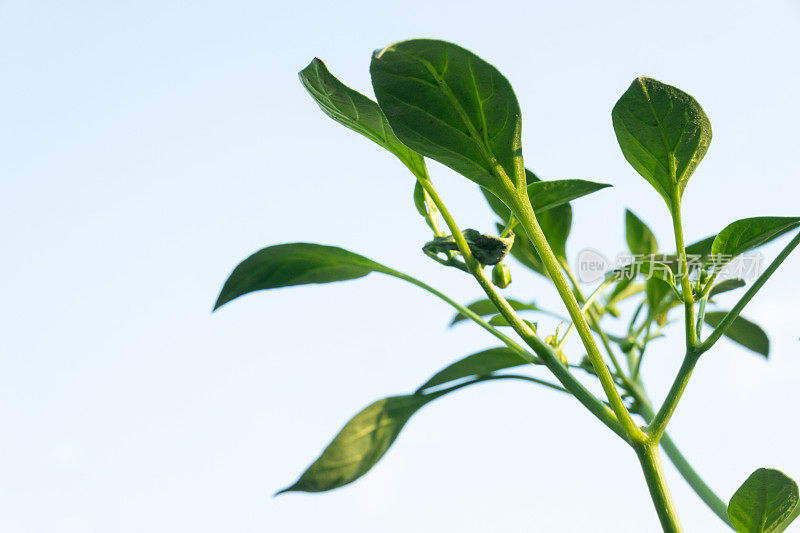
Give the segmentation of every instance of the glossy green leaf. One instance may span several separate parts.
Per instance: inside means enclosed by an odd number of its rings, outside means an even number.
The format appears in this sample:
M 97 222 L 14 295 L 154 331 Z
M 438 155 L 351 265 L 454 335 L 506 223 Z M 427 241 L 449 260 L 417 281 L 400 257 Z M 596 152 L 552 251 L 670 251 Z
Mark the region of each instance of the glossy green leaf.
M 531 183 L 527 188 L 529 197 L 534 210 L 538 214 L 554 207 L 565 204 L 573 200 L 611 186 L 612 185 L 577 179 L 566 179 L 564 180 L 540 181 Z
M 768 336 L 761 327 L 740 316 L 738 316 L 724 334 L 730 339 L 746 348 L 762 355 L 768 358 L 769 353 L 770 343 Z M 718 326 L 727 313 L 727 311 L 712 311 L 706 313 L 704 318 L 706 323 L 714 327 Z
M 799 497 L 797 484 L 790 478 L 778 470 L 761 468 L 752 473 L 733 495 L 728 506 L 728 515 L 737 533 L 770 533 L 782 531 L 786 525 L 784 521 L 789 517 L 798 504 Z
M 728 279 L 720 282 L 714 285 L 710 290 L 708 295 L 710 299 L 711 298 L 716 295 L 735 290 L 742 287 L 746 285 L 745 281 L 737 278 L 738 279 Z
M 499 313 L 499 311 L 491 300 L 487 299 L 483 299 L 472 303 L 467 306 L 466 307 L 475 313 L 480 316 L 487 316 Z M 536 311 L 540 309 L 533 303 L 525 303 L 512 299 L 508 299 L 507 301 L 513 309 L 520 311 L 521 310 L 529 310 Z M 468 319 L 459 312 L 453 319 L 450 325 L 454 325 Z
M 408 420 L 424 405 L 440 395 L 436 393 L 428 395 L 409 395 L 388 397 L 374 402 L 356 415 L 348 422 L 321 454 L 293 485 L 278 492 L 278 494 L 295 491 L 308 492 L 323 492 L 349 484 L 365 474 L 383 457 L 395 440 Z
M 624 156 L 634 169 L 654 187 L 672 209 L 676 208 L 675 202 L 680 200 L 688 180 L 705 154 L 712 138 L 711 125 L 704 111 L 694 98 L 679 89 L 650 78 L 640 77 L 635 79 L 613 108 L 612 115 L 613 126 L 620 146 Z
M 720 269 L 735 257 L 755 248 L 765 244 L 796 228 L 800 227 L 800 217 L 754 217 L 736 221 L 724 228 L 714 239 L 711 250 L 714 263 Z
M 308 66 L 299 73 L 301 82 L 323 111 L 337 122 L 361 134 L 394 154 L 417 176 L 427 176 L 423 157 L 402 143 L 392 131 L 383 113 L 376 102 L 349 88 L 332 75 L 321 60 L 314 58 Z
M 298 285 L 317 283 L 326 283 L 360 278 L 372 272 L 394 273 L 391 269 L 362 256 L 337 247 L 306 243 L 288 243 L 264 248 L 246 259 L 236 267 L 225 283 L 215 305 L 214 310 L 239 296 L 256 291 Z
M 440 162 L 502 197 L 503 191 L 497 176 L 498 163 L 515 185 L 525 180 L 521 152 L 521 112 L 510 83 L 497 69 L 471 52 L 454 44 L 438 40 L 416 39 L 393 44 L 373 55 L 370 71 L 376 97 L 394 132 L 402 142 L 417 152 Z
M 655 236 L 647 225 L 630 210 L 626 210 L 625 219 L 626 239 L 630 252 L 634 255 L 648 255 L 657 253 L 658 249 L 658 245 Z
M 505 347 L 498 347 L 475 353 L 453 363 L 434 375 L 418 389 L 418 392 L 464 378 L 487 375 L 502 369 L 528 364 L 520 355 Z

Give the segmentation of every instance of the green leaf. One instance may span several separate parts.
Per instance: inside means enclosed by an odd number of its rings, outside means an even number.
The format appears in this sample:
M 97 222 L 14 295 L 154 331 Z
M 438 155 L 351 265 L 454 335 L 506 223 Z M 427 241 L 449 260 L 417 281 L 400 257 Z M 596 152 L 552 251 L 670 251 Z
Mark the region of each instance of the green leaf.
M 649 227 L 630 210 L 626 210 L 625 219 L 626 235 L 626 239 L 629 249 L 633 255 L 648 255 L 657 253 L 658 249 L 658 245 L 655 237 Z
M 499 310 L 490 299 L 483 299 L 474 302 L 468 305 L 467 308 L 480 316 L 487 316 L 499 313 Z M 528 303 L 528 304 L 512 299 L 507 299 L 509 305 L 515 310 L 531 310 L 535 311 L 540 310 L 534 303 Z M 457 313 L 451 322 L 451 326 L 467 319 L 463 314 Z
M 360 278 L 372 272 L 379 272 L 394 275 L 394 271 L 378 263 L 359 255 L 337 247 L 306 243 L 288 243 L 264 248 L 246 259 L 236 267 L 225 283 L 215 305 L 215 310 L 235 298 L 254 291 L 305 284 L 334 282 Z
M 688 258 L 694 257 L 697 261 L 704 261 L 711 253 L 711 249 L 716 236 L 715 234 L 690 244 L 685 247 L 685 250 Z
M 728 279 L 714 285 L 710 290 L 708 295 L 710 299 L 711 298 L 716 295 L 735 290 L 742 287 L 746 285 L 745 281 L 741 279 L 735 278 L 737 279 Z
M 770 342 L 768 337 L 761 327 L 740 316 L 738 316 L 724 334 L 730 339 L 748 349 L 767 357 L 769 354 Z M 718 326 L 727 313 L 727 311 L 713 311 L 706 313 L 704 318 L 705 322 L 714 327 Z
M 652 313 L 656 315 L 661 311 L 664 303 L 673 292 L 672 287 L 666 282 L 661 279 L 655 277 L 651 277 L 646 281 L 645 286 L 646 301 Z
M 403 144 L 392 131 L 383 113 L 376 102 L 349 88 L 332 75 L 321 60 L 314 58 L 308 66 L 299 73 L 301 82 L 323 111 L 337 122 L 361 134 L 396 155 L 416 176 L 422 177 L 427 176 L 423 157 Z
M 790 478 L 778 470 L 772 469 L 760 468 L 750 475 L 734 494 L 731 499 L 728 508 L 728 515 L 737 533 L 769 533 L 782 531 L 786 524 L 783 523 L 797 506 L 799 498 L 797 484 Z
M 650 182 L 673 210 L 679 207 L 674 203 L 680 200 L 688 180 L 705 154 L 712 138 L 711 125 L 704 111 L 694 98 L 679 89 L 650 78 L 640 77 L 635 79 L 613 108 L 612 114 L 613 126 L 624 156 L 637 172 Z
M 502 369 L 528 364 L 520 355 L 505 347 L 498 347 L 475 353 L 453 363 L 437 373 L 421 386 L 419 387 L 418 392 L 464 378 L 487 375 Z
M 610 184 L 599 183 L 577 179 L 566 179 L 564 180 L 540 181 L 532 183 L 527 187 L 530 200 L 536 215 L 554 207 L 565 204 L 573 200 L 611 186 Z
M 277 494 L 296 491 L 307 492 L 323 492 L 349 484 L 365 474 L 381 459 L 393 443 L 408 420 L 424 405 L 441 394 L 437 393 L 428 395 L 409 395 L 388 397 L 374 402 L 356 415 L 348 422 L 321 454 L 293 485 L 278 492 Z
M 571 231 L 572 219 L 573 212 L 571 205 L 567 203 L 547 210 L 537 215 L 537 219 L 544 234 L 556 257 L 564 263 L 567 262 L 566 244 Z
M 502 197 L 504 189 L 497 176 L 498 163 L 516 186 L 525 180 L 521 152 L 521 112 L 511 85 L 497 69 L 474 54 L 454 44 L 438 40 L 416 39 L 397 43 L 374 53 L 370 68 L 373 87 L 379 104 L 394 132 L 402 142 L 417 152 L 440 162 Z
M 719 270 L 737 256 L 769 242 L 786 233 L 800 226 L 800 217 L 755 217 L 739 220 L 730 224 L 717 235 L 712 244 L 711 253 L 715 264 Z

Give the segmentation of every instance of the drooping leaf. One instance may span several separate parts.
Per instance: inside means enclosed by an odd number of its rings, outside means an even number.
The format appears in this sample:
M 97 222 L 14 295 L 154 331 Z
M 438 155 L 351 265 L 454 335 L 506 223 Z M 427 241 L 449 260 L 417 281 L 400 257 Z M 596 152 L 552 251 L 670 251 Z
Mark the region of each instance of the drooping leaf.
M 629 249 L 633 255 L 646 255 L 658 253 L 658 245 L 655 236 L 646 224 L 630 210 L 626 210 L 625 219 L 626 235 L 626 239 Z
M 486 265 L 494 265 L 500 262 L 509 252 L 514 241 L 514 236 L 513 234 L 508 237 L 501 237 L 483 234 L 473 229 L 466 229 L 461 232 L 471 252 L 480 263 Z M 447 251 L 458 251 L 458 246 L 452 235 L 447 236 L 436 237 L 423 246 L 424 253 L 435 254 Z
M 464 378 L 487 375 L 502 369 L 529 364 L 520 355 L 505 347 L 498 347 L 475 353 L 453 363 L 437 373 L 421 386 L 419 387 L 418 392 Z
M 360 278 L 372 272 L 395 273 L 391 269 L 357 254 L 337 247 L 308 243 L 288 243 L 264 248 L 247 258 L 235 268 L 224 285 L 215 305 L 214 310 L 240 296 L 254 291 L 305 284 L 334 282 Z
M 389 397 L 377 401 L 368 406 L 352 418 L 335 437 L 322 453 L 294 484 L 278 492 L 323 492 L 349 484 L 367 473 L 383 456 L 395 440 L 408 420 L 424 405 L 440 395 L 436 393 L 428 395 L 419 394 Z
M 612 114 L 613 126 L 624 156 L 631 166 L 655 188 L 673 210 L 678 207 L 674 203 L 680 200 L 688 180 L 705 154 L 712 138 L 711 125 L 704 111 L 694 98 L 679 89 L 650 78 L 640 77 L 635 79 L 613 108 Z
M 740 316 L 738 316 L 724 333 L 725 336 L 744 347 L 768 358 L 769 353 L 770 343 L 768 336 L 760 326 Z M 710 311 L 705 314 L 704 321 L 715 328 L 719 325 L 727 313 L 727 311 Z
M 792 513 L 797 506 L 800 498 L 797 484 L 790 478 L 781 472 L 774 469 L 761 468 L 752 473 L 733 495 L 728 506 L 728 515 L 737 533 L 770 533 L 782 531 L 786 524 L 784 522 Z
M 373 87 L 379 104 L 395 133 L 402 142 L 417 152 L 440 162 L 502 197 L 503 189 L 497 176 L 499 164 L 516 187 L 525 181 L 521 152 L 521 111 L 509 81 L 493 66 L 469 51 L 454 44 L 438 40 L 414 39 L 393 44 L 374 54 L 370 66 Z
M 716 295 L 735 290 L 742 287 L 746 285 L 745 281 L 737 278 L 738 279 L 730 279 L 724 280 L 714 285 L 710 290 L 708 295 L 710 299 L 711 298 Z
M 333 76 L 321 60 L 314 58 L 308 66 L 299 73 L 301 82 L 323 111 L 337 122 L 363 135 L 394 154 L 417 176 L 427 176 L 423 157 L 402 143 L 392 131 L 383 113 L 376 102 L 346 86 Z
M 720 269 L 734 258 L 748 251 L 763 245 L 796 228 L 800 227 L 800 217 L 754 217 L 739 220 L 730 224 L 717 235 L 712 244 L 711 253 L 715 265 Z
M 577 179 L 566 179 L 564 180 L 540 181 L 531 183 L 527 188 L 529 197 L 534 210 L 538 216 L 538 214 L 554 207 L 565 204 L 573 200 L 611 186 L 612 185 Z
M 484 299 L 473 302 L 466 307 L 480 316 L 485 316 L 497 314 L 499 311 L 491 300 L 487 299 Z M 514 310 L 530 310 L 535 311 L 540 309 L 533 303 L 525 303 L 512 299 L 508 299 L 507 301 Z M 468 319 L 459 312 L 453 319 L 450 325 L 454 325 Z

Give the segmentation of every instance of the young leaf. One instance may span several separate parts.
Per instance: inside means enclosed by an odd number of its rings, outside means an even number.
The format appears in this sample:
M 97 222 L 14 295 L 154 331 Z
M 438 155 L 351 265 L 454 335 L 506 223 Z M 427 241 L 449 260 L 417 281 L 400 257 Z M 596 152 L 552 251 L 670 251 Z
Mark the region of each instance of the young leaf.
M 612 185 L 577 179 L 567 179 L 565 180 L 541 181 L 530 183 L 527 188 L 529 197 L 534 210 L 538 216 L 538 214 L 554 207 L 565 204 L 573 200 L 611 186 Z
M 773 469 L 761 468 L 752 473 L 733 495 L 728 506 L 728 515 L 737 533 L 770 533 L 782 531 L 786 524 L 784 522 L 798 505 L 799 496 L 797 484 L 790 478 L 781 472 Z
M 647 225 L 630 210 L 626 210 L 625 219 L 626 235 L 626 239 L 629 249 L 633 255 L 648 255 L 657 253 L 658 249 L 658 245 L 654 235 Z
M 766 357 L 769 355 L 770 342 L 768 337 L 761 327 L 740 316 L 738 316 L 724 334 L 730 339 L 748 349 Z M 704 318 L 705 322 L 714 327 L 718 326 L 728 312 L 726 311 L 712 311 L 706 313 Z
M 468 377 L 487 375 L 502 369 L 529 364 L 520 355 L 505 347 L 498 347 L 472 354 L 446 367 L 420 386 L 417 392 Z
M 624 156 L 631 166 L 655 188 L 673 210 L 679 207 L 674 203 L 680 200 L 688 180 L 705 154 L 712 138 L 711 125 L 704 111 L 694 98 L 679 89 L 650 78 L 641 77 L 635 79 L 613 108 L 612 115 L 613 127 Z
M 417 152 L 440 162 L 502 197 L 503 190 L 498 177 L 498 164 L 516 186 L 525 180 L 521 153 L 521 112 L 510 83 L 497 69 L 474 54 L 454 44 L 438 40 L 416 39 L 397 43 L 375 53 L 371 61 L 370 72 L 376 97 L 394 132 L 402 142 Z
M 720 269 L 737 256 L 771 241 L 787 232 L 800 226 L 800 217 L 754 217 L 737 221 L 730 224 L 717 235 L 712 244 L 711 253 L 716 266 Z
M 367 473 L 385 454 L 412 415 L 439 394 L 430 395 L 409 395 L 388 397 L 374 402 L 356 415 L 348 422 L 321 454 L 293 485 L 278 492 L 277 494 L 296 491 L 307 492 L 322 492 L 334 489 L 350 483 Z
M 482 299 L 468 305 L 467 308 L 480 316 L 494 315 L 500 312 L 490 299 Z M 513 309 L 518 310 L 540 310 L 534 303 L 527 304 L 509 298 L 507 301 Z M 454 325 L 468 318 L 458 312 L 453 319 L 450 325 Z
M 737 278 L 738 279 L 730 279 L 724 280 L 718 283 L 711 288 L 708 295 L 710 299 L 711 298 L 716 295 L 735 290 L 742 287 L 746 285 L 745 281 Z
M 321 60 L 314 58 L 308 66 L 299 73 L 300 80 L 309 93 L 328 116 L 346 127 L 363 135 L 395 155 L 417 176 L 427 176 L 423 157 L 403 144 L 392 131 L 383 113 L 376 102 L 349 88 L 332 75 Z
M 235 298 L 254 291 L 314 283 L 326 283 L 360 278 L 372 272 L 394 273 L 391 269 L 362 256 L 337 247 L 306 243 L 288 243 L 264 248 L 247 258 L 235 268 L 224 285 L 215 305 L 215 310 Z

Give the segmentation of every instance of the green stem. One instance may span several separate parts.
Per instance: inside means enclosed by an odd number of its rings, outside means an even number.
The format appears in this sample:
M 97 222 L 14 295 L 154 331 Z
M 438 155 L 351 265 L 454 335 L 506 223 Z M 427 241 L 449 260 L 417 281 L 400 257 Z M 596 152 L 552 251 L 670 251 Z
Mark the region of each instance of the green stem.
M 698 496 L 723 522 L 732 527 L 727 514 L 727 505 L 711 488 L 694 469 L 669 436 L 665 431 L 661 438 L 660 444 L 667 456 L 681 475 Z M 643 389 L 635 388 L 630 391 L 641 407 L 639 412 L 647 423 L 651 422 L 655 416 L 653 409 L 647 396 Z
M 682 530 L 663 474 L 657 445 L 650 443 L 633 445 L 639 459 L 645 479 L 658 515 L 664 533 L 680 533 Z
M 578 381 L 561 362 L 556 353 L 531 330 L 486 276 L 482 267 L 473 256 L 455 221 L 429 179 L 417 179 L 432 199 L 450 230 L 467 266 L 488 297 L 520 336 L 535 352 L 563 386 L 581 402 L 592 414 L 623 439 L 628 440 L 627 433 L 618 421 L 613 411 L 599 400 Z M 476 314 L 460 305 L 458 310 L 480 325 L 495 330 L 490 325 L 486 326 L 475 320 Z M 520 350 L 530 358 L 530 354 L 520 346 Z M 513 350 L 513 346 L 507 343 Z
M 620 396 L 613 378 L 610 373 L 596 344 L 590 328 L 582 313 L 581 309 L 562 272 L 560 266 L 539 225 L 526 192 L 520 197 L 514 192 L 509 192 L 514 212 L 540 256 L 564 303 L 582 341 L 603 389 L 616 416 L 628 437 L 629 442 L 645 441 L 647 437 L 632 419 Z
M 654 442 L 658 442 L 664 432 L 669 421 L 674 412 L 681 397 L 687 386 L 693 370 L 699 359 L 699 353 L 693 350 L 688 350 L 685 356 L 683 362 L 663 404 L 646 430 L 650 437 Z
M 695 347 L 697 343 L 694 315 L 694 300 L 689 277 L 682 224 L 680 199 L 675 195 L 672 208 L 673 231 L 675 235 L 676 247 L 678 258 L 678 267 L 685 311 L 685 316 L 686 342 L 687 350 Z
M 737 303 L 726 315 L 706 340 L 701 345 L 698 350 L 701 354 L 712 347 L 727 330 L 742 311 L 771 276 L 796 247 L 800 244 L 800 233 L 798 233 L 787 245 L 772 262 L 756 281 L 746 292 Z

